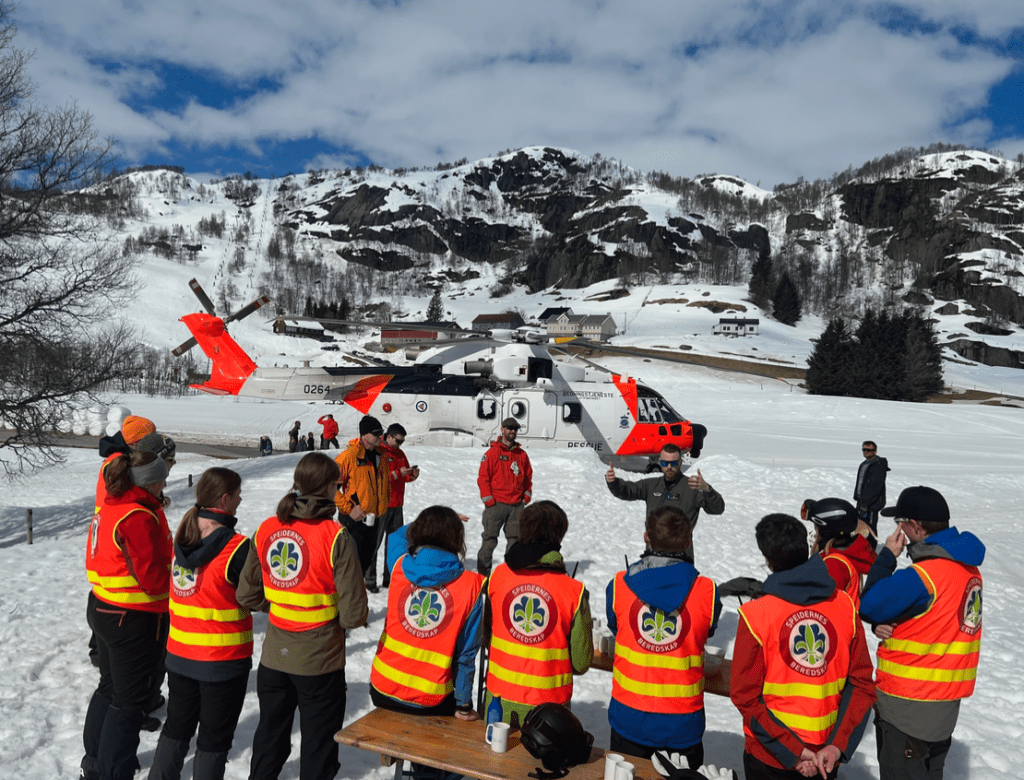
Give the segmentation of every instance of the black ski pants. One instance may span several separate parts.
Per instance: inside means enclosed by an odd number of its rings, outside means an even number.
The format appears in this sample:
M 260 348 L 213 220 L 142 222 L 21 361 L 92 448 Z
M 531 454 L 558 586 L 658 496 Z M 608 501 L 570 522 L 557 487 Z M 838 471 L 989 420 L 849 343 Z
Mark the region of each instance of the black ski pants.
M 200 681 L 168 670 L 168 689 L 167 716 L 162 734 L 172 739 L 189 742 L 198 729 L 197 750 L 213 753 L 228 752 L 232 746 L 233 736 L 243 707 L 249 675 L 241 675 L 228 680 L 213 682 Z
M 90 592 L 88 604 L 88 620 L 96 635 L 100 681 L 88 708 L 83 734 L 85 754 L 81 764 L 87 780 L 127 780 L 132 778 L 138 765 L 136 754 L 142 722 L 151 702 L 166 644 L 169 622 L 167 612 L 148 612 L 107 604 Z
M 334 734 L 342 728 L 346 704 L 346 684 L 343 670 L 320 675 L 302 676 L 270 669 L 260 663 L 257 673 L 257 691 L 260 708 L 260 717 L 254 737 L 249 780 L 276 780 L 291 751 L 291 735 L 296 707 L 299 713 L 301 739 L 299 780 L 333 780 L 340 768 L 338 743 L 334 742 Z

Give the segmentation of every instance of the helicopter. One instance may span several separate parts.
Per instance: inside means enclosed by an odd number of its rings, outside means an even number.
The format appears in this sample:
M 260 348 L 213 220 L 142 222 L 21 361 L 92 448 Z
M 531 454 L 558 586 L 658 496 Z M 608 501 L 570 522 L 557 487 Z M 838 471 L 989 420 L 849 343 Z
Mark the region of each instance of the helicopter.
M 407 443 L 440 446 L 492 442 L 500 433 L 500 422 L 512 416 L 520 425 L 518 440 L 529 449 L 590 449 L 605 463 L 630 471 L 650 471 L 664 444 L 677 444 L 691 459 L 699 456 L 708 429 L 683 417 L 653 388 L 565 351 L 567 345 L 603 349 L 602 345 L 578 338 L 558 345 L 547 344 L 547 334 L 537 329 L 475 331 L 447 330 L 466 337 L 437 342 L 420 351 L 411 366 L 309 367 L 259 367 L 226 331 L 226 324 L 242 319 L 270 301 L 265 295 L 222 320 L 195 278 L 188 283 L 207 312 L 190 313 L 180 318 L 193 337 L 172 351 L 178 357 L 197 344 L 211 361 L 211 377 L 190 387 L 207 393 L 289 401 L 341 402 L 388 425 L 398 421 L 407 429 Z M 381 326 L 371 323 L 288 316 L 289 320 Z M 402 323 L 390 322 L 387 329 L 402 329 Z

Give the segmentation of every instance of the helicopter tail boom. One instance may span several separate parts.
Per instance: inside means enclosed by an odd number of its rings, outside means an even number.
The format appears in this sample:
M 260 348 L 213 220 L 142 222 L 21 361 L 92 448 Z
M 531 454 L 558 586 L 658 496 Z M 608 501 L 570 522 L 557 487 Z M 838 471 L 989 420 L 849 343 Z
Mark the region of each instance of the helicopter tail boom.
M 225 330 L 224 322 L 221 318 L 202 313 L 195 313 L 182 316 L 179 320 L 186 325 L 200 347 L 212 363 L 210 379 L 206 383 L 190 386 L 196 389 L 215 395 L 238 395 L 241 388 L 257 367 L 253 361 Z

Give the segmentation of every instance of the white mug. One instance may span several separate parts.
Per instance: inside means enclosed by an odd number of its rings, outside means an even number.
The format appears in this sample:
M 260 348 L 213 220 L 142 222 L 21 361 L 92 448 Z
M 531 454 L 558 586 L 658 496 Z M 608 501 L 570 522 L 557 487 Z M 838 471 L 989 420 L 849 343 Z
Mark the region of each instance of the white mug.
M 633 780 L 635 767 L 632 763 L 625 761 L 618 761 L 615 766 L 615 780 Z
M 498 721 L 487 725 L 485 738 L 487 743 L 490 744 L 492 752 L 503 753 L 507 752 L 508 748 L 510 728 L 509 724 Z
M 367 513 L 364 520 L 365 527 L 372 527 L 375 525 L 376 517 L 374 513 Z
M 624 756 L 612 753 L 607 753 L 605 756 L 605 765 L 604 780 L 615 780 L 615 769 L 618 762 L 624 761 Z

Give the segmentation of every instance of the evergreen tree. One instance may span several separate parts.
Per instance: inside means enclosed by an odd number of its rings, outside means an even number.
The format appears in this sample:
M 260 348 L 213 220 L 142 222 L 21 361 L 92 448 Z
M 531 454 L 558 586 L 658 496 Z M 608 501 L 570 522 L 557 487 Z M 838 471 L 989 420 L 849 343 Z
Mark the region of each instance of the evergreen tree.
M 842 396 L 849 395 L 852 386 L 853 358 L 855 343 L 846 323 L 842 318 L 837 317 L 830 320 L 817 342 L 809 358 L 806 379 L 807 389 L 811 394 Z
M 898 318 L 892 318 L 887 311 L 876 312 L 868 308 L 855 334 L 857 343 L 854 352 L 853 395 L 864 398 L 893 399 L 897 397 L 903 377 L 903 330 Z
M 905 331 L 904 352 L 904 375 L 899 395 L 901 400 L 921 402 L 931 395 L 940 392 L 943 387 L 941 359 L 941 349 L 931 321 L 925 318 L 918 312 L 905 312 L 902 316 Z
M 773 307 L 773 315 L 779 322 L 792 326 L 800 320 L 802 314 L 800 297 L 795 285 L 792 281 L 788 272 L 784 272 L 777 285 L 772 299 Z
M 429 302 L 426 315 L 426 322 L 437 323 L 444 321 L 445 313 L 440 291 L 438 288 L 434 293 Z
M 770 254 L 765 252 L 758 255 L 751 268 L 751 274 L 748 286 L 748 295 L 751 302 L 763 310 L 767 310 L 772 298 L 773 291 L 771 282 L 773 263 Z

